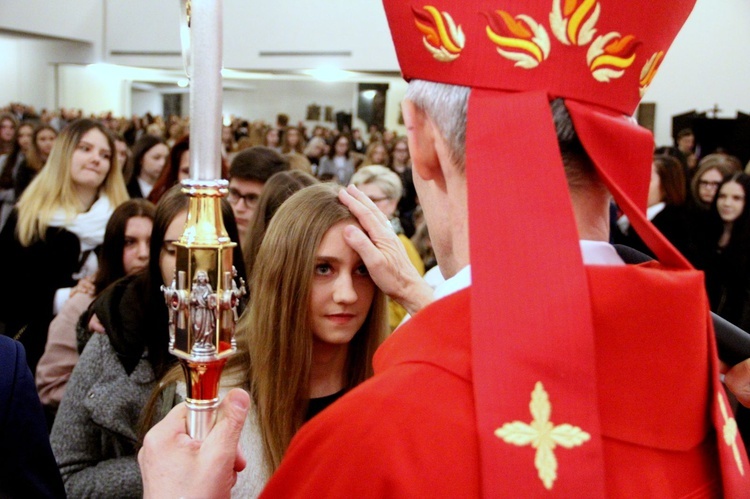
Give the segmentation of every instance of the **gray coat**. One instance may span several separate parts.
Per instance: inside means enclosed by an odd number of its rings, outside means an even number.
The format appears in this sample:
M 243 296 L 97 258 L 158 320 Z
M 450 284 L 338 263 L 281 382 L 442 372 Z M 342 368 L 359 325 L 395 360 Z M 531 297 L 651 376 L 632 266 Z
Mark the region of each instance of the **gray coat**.
M 107 335 L 94 334 L 84 350 L 72 374 L 55 420 L 51 436 L 52 447 L 69 497 L 141 497 L 143 492 L 140 473 L 136 458 L 138 426 L 142 411 L 155 384 L 154 375 L 149 361 L 143 357 L 129 377 L 111 345 Z

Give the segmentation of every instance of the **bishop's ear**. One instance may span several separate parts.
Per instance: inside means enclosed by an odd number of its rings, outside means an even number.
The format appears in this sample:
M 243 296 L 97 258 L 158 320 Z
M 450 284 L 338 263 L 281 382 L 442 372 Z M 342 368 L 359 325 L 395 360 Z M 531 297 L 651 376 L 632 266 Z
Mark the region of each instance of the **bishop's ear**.
M 424 111 L 408 100 L 404 100 L 401 105 L 404 122 L 406 127 L 410 155 L 412 162 L 413 173 L 425 180 L 435 180 L 435 175 L 442 175 L 436 147 L 436 139 L 440 137 L 436 128 Z

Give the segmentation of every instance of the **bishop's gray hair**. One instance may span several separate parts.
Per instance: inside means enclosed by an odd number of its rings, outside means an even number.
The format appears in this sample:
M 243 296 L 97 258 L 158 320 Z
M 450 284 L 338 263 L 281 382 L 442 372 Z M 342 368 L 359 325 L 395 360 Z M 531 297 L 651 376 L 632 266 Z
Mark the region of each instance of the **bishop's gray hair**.
M 465 143 L 466 137 L 466 126 L 468 103 L 470 88 L 468 87 L 438 83 L 421 80 L 412 80 L 409 84 L 405 98 L 427 114 L 435 124 L 448 146 L 452 160 L 460 172 L 464 172 L 466 149 Z

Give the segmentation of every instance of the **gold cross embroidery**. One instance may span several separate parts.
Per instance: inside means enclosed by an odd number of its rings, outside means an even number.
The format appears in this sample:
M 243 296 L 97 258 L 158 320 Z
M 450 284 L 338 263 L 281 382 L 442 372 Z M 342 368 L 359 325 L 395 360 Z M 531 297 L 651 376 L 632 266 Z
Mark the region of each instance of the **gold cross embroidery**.
M 548 395 L 541 382 L 537 382 L 531 395 L 530 410 L 533 421 L 529 424 L 518 421 L 507 423 L 495 431 L 495 435 L 507 443 L 518 446 L 530 446 L 536 449 L 534 464 L 538 471 L 538 475 L 546 489 L 551 490 L 554 482 L 557 478 L 557 469 L 558 465 L 554 450 L 557 445 L 570 449 L 581 445 L 590 439 L 590 435 L 579 427 L 568 424 L 563 424 L 556 426 L 550 421 L 551 407 Z
M 737 443 L 738 429 L 736 421 L 733 417 L 729 416 L 725 402 L 720 392 L 717 396 L 721 412 L 725 422 L 723 429 L 723 437 L 726 444 L 732 448 L 733 454 L 739 470 L 740 474 L 744 476 L 744 468 Z

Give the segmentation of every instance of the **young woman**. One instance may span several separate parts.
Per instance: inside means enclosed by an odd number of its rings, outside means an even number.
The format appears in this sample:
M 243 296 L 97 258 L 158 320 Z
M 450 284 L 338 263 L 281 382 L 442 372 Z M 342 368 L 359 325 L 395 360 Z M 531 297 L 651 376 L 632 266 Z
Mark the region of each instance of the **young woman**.
M 278 128 L 270 127 L 265 130 L 263 137 L 263 141 L 262 145 L 269 148 L 273 149 L 278 152 L 281 152 L 280 133 Z
M 673 157 L 665 155 L 657 155 L 653 157 L 652 171 L 647 200 L 647 217 L 662 234 L 684 255 L 691 261 L 695 261 L 695 251 L 690 241 L 690 230 L 686 211 L 684 205 L 686 198 L 684 171 L 678 160 Z M 633 229 L 627 216 L 622 215 L 617 224 L 619 229 L 614 231 L 615 241 L 654 257 L 652 252 Z
M 50 154 L 57 136 L 57 131 L 49 125 L 44 124 L 39 126 L 34 130 L 29 148 L 24 160 L 20 165 L 16 177 L 16 198 L 20 198 L 21 195 L 35 177 L 43 168 Z
M 151 202 L 157 203 L 163 194 L 173 186 L 185 179 L 189 178 L 190 158 L 190 144 L 189 135 L 185 135 L 176 142 L 170 150 L 167 165 L 163 168 L 148 197 Z
M 131 275 L 143 270 L 148 265 L 150 240 L 152 231 L 155 208 L 152 203 L 142 199 L 134 199 L 121 204 L 113 213 L 107 224 L 99 258 L 99 267 L 93 280 L 92 292 L 88 292 L 88 288 L 74 289 L 69 300 L 64 304 L 60 312 L 51 322 L 45 351 L 38 364 L 36 374 L 36 384 L 41 401 L 50 415 L 55 413 L 64 394 L 66 386 L 83 346 L 78 344 L 77 331 L 79 321 L 84 315 L 86 326 L 88 322 L 88 316 L 85 312 L 96 296 L 112 283 L 126 275 Z
M 415 210 L 417 206 L 417 194 L 414 184 L 407 138 L 405 137 L 399 137 L 395 142 L 393 150 L 390 168 L 399 175 L 404 191 L 398 205 L 399 216 L 402 226 L 407 237 L 412 237 L 416 230 L 416 225 L 413 218 Z
M 350 212 L 337 199 L 338 188 L 328 185 L 314 185 L 297 192 L 281 206 L 272 219 L 260 248 L 251 280 L 253 293 L 249 309 L 241 318 L 237 332 L 240 354 L 229 361 L 228 375 L 239 372 L 242 380 L 238 385 L 249 389 L 256 404 L 258 427 L 262 443 L 262 462 L 254 462 L 270 475 L 278 466 L 292 437 L 303 424 L 346 392 L 372 375 L 372 356 L 384 337 L 386 326 L 384 296 L 375 286 L 359 256 L 342 239 L 346 225 L 356 224 Z
M 4 113 L 0 115 L 0 155 L 9 154 L 12 150 L 15 143 L 17 129 L 18 127 L 18 121 L 11 113 Z
M 367 148 L 362 166 L 376 165 L 389 166 L 389 159 L 388 150 L 383 142 L 376 142 L 369 145 Z
M 285 154 L 292 153 L 303 154 L 305 146 L 304 138 L 298 127 L 287 127 L 283 136 L 281 153 Z
M 20 124 L 16 134 L 15 143 L 10 152 L 11 153 L 0 155 L 0 229 L 1 231 L 16 201 L 16 189 L 15 185 L 19 169 L 29 151 L 33 133 L 33 125 L 27 122 Z
M 151 236 L 148 268 L 143 272 L 125 277 L 106 289 L 95 301 L 90 310 L 96 315 L 107 334 L 93 334 L 72 373 L 52 429 L 51 442 L 69 497 L 140 497 L 143 492 L 136 456 L 141 413 L 158 379 L 177 361 L 168 352 L 168 311 L 160 287 L 171 283 L 176 265 L 175 243 L 182 234 L 187 216 L 188 199 L 178 185 L 164 195 L 157 206 Z M 236 227 L 233 223 L 231 207 L 223 203 L 222 210 L 228 234 L 236 238 Z M 235 258 L 239 274 L 244 277 L 244 267 L 236 251 Z
M 342 185 L 348 185 L 351 178 L 355 170 L 354 160 L 351 153 L 349 138 L 345 135 L 340 135 L 333 140 L 333 145 L 326 156 L 321 157 L 319 165 L 316 171 L 317 177 L 322 180 L 332 180 Z
M 750 327 L 750 208 L 748 208 L 747 197 L 750 192 L 750 176 L 743 173 L 737 173 L 724 178 L 718 188 L 716 197 L 710 208 L 710 223 L 709 242 L 706 247 L 706 284 L 711 307 L 714 312 L 736 325 L 746 330 Z
M 33 373 L 45 346 L 49 323 L 70 295 L 70 289 L 78 280 L 94 274 L 97 268 L 96 249 L 102 244 L 106 224 L 115 208 L 128 198 L 119 168 L 110 168 L 114 149 L 113 141 L 107 130 L 99 123 L 89 120 L 78 120 L 65 128 L 53 147 L 45 167 L 31 183 L 19 200 L 0 236 L 0 245 L 4 251 L 2 274 L 7 281 L 0 292 L 0 321 L 4 326 L 5 334 L 13 336 L 25 345 L 29 364 Z
M 169 149 L 165 142 L 162 138 L 151 135 L 144 135 L 133 147 L 133 152 L 127 187 L 128 192 L 131 198 L 147 198 L 165 166 L 169 153 Z
M 725 176 L 741 171 L 741 166 L 738 160 L 731 156 L 719 153 L 714 153 L 703 158 L 698 165 L 696 172 L 691 181 L 690 188 L 693 203 L 696 209 L 707 212 L 714 200 L 719 185 Z
M 243 430 L 242 447 L 249 466 L 240 475 L 232 497 L 253 497 L 259 494 L 268 478 L 278 466 L 293 436 L 304 423 L 351 389 L 372 375 L 372 356 L 387 331 L 384 295 L 375 286 L 358 255 L 343 240 L 343 228 L 356 223 L 349 210 L 337 200 L 338 187 L 328 184 L 318 184 L 303 189 L 290 197 L 278 210 L 271 221 L 258 253 L 251 281 L 252 295 L 249 306 L 237 325 L 238 354 L 229 359 L 222 382 L 223 392 L 233 387 L 243 387 L 251 393 L 254 403 Z M 178 368 L 165 377 L 162 384 L 182 379 L 182 372 Z

